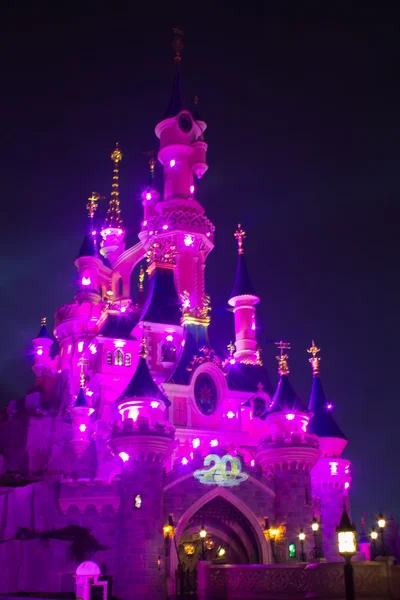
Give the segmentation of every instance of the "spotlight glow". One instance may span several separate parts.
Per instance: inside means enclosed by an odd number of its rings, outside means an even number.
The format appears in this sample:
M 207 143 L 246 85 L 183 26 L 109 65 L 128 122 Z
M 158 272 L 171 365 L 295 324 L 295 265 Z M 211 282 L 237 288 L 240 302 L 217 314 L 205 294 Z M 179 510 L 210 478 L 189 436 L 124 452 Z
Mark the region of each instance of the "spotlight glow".
M 82 276 L 82 285 L 84 286 L 88 286 L 91 284 L 91 280 L 90 277 L 88 277 L 84 276 L 83 278 Z
M 290 421 L 292 421 L 295 417 L 296 416 L 292 413 L 288 413 L 287 415 L 286 413 L 286 419 Z
M 129 454 L 123 451 L 119 453 L 119 457 L 123 460 L 124 463 L 128 461 L 130 457 L 129 458 Z
M 37 354 L 38 356 L 42 356 L 43 354 L 43 350 L 42 348 L 38 348 L 37 350 Z
M 145 196 L 146 200 L 151 200 L 152 196 L 150 192 L 147 192 Z
M 176 164 L 176 163 L 175 159 L 171 159 L 173 160 L 170 160 L 170 167 L 174 167 Z

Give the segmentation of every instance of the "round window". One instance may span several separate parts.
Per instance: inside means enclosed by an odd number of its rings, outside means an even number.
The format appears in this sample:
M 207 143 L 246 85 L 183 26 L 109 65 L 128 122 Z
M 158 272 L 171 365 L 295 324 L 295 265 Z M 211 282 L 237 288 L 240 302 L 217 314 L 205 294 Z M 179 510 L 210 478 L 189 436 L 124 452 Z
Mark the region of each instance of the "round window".
M 183 113 L 179 116 L 178 123 L 178 124 L 183 133 L 188 133 L 191 131 L 192 127 L 192 121 L 189 115 L 185 113 Z
M 194 387 L 194 392 L 196 404 L 200 411 L 205 415 L 211 415 L 216 410 L 217 404 L 217 387 L 212 377 L 207 373 L 200 373 L 196 379 Z

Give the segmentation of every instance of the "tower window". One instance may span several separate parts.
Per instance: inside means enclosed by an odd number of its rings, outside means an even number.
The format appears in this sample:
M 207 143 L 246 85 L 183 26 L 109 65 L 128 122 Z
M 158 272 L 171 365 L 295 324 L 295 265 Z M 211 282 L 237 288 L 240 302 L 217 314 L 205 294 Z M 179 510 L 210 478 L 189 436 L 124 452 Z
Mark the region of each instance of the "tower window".
M 124 356 L 123 351 L 119 348 L 115 351 L 114 356 L 114 364 L 117 366 L 122 366 L 124 363 Z
M 106 363 L 109 365 L 113 364 L 112 363 L 112 353 L 111 351 L 107 351 L 106 358 Z
M 310 505 L 310 496 L 308 487 L 305 487 L 305 501 L 306 505 Z
M 161 358 L 162 362 L 175 362 L 176 358 L 176 347 L 173 342 L 167 341 L 163 343 L 161 350 Z
M 103 290 L 103 286 L 101 285 L 100 284 L 99 292 L 100 298 L 103 299 L 104 292 Z
M 118 295 L 121 296 L 123 295 L 123 282 L 122 278 L 120 278 L 118 284 Z
M 261 417 L 261 415 L 265 412 L 266 404 L 265 400 L 262 398 L 258 397 L 256 398 L 255 398 L 253 403 L 254 413 L 254 417 Z
M 131 354 L 129 353 L 128 352 L 125 356 L 125 366 L 130 367 L 131 365 Z

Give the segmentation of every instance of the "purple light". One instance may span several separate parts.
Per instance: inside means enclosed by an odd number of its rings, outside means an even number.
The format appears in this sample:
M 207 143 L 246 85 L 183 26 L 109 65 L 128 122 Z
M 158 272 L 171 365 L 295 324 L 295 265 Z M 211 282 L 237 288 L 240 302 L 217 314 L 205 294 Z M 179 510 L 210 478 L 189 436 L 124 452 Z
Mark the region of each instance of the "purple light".
M 129 459 L 130 458 L 128 453 L 124 452 L 121 452 L 120 451 L 119 456 L 123 461 L 124 463 L 128 461 Z
M 87 277 L 85 275 L 82 279 L 82 285 L 85 286 L 89 286 L 91 284 L 91 280 L 90 277 Z
M 350 487 L 350 483 L 349 482 L 345 482 L 344 487 L 346 489 L 348 489 Z
M 167 335 L 166 337 L 166 341 L 171 342 L 173 342 L 173 336 L 171 335 Z
M 292 413 L 288 413 L 290 414 L 286 414 L 286 419 L 290 421 L 292 421 L 295 417 L 296 416 Z
M 185 344 L 185 340 L 182 340 L 181 345 L 183 348 Z
M 252 459 L 250 464 L 252 468 L 253 467 L 255 466 L 255 461 L 256 460 Z
M 150 406 L 151 404 L 151 408 L 157 409 L 159 406 L 159 402 L 155 401 L 151 401 Z
M 83 350 L 84 343 L 85 342 L 82 341 L 78 342 L 78 352 L 80 352 L 80 354 Z
M 176 164 L 175 158 L 174 160 L 173 158 L 170 162 L 170 167 L 174 167 Z
M 331 410 L 333 409 L 333 405 L 330 403 L 329 402 L 326 406 L 327 410 Z
M 191 185 L 190 188 L 190 193 L 193 194 L 195 189 L 194 185 Z
M 227 416 L 230 420 L 231 419 L 235 417 L 235 413 L 233 411 L 229 411 L 227 414 Z
M 93 237 L 94 236 L 98 233 L 97 232 L 93 230 L 92 233 Z
M 187 465 L 189 461 L 188 460 L 186 457 L 183 457 L 181 461 L 182 465 Z
M 83 433 L 84 432 L 85 432 L 87 428 L 85 424 L 80 424 L 79 427 L 79 431 Z
M 163 225 L 162 229 L 165 230 L 169 229 L 168 228 L 168 225 L 166 224 L 164 225 Z
M 198 448 L 200 446 L 200 442 L 201 443 L 199 438 L 196 438 L 192 440 L 193 449 L 194 448 Z
M 38 348 L 37 351 L 37 355 L 41 356 L 42 354 L 43 356 L 43 350 L 42 348 Z
M 121 314 L 122 313 L 125 313 L 127 309 L 127 308 L 126 306 L 122 306 L 120 309 Z
M 230 364 L 235 364 L 236 360 L 235 362 L 235 358 L 232 358 L 229 360 Z
M 154 231 L 150 231 L 149 234 L 151 237 L 153 235 Z
M 194 241 L 194 236 L 190 234 L 186 234 L 184 238 L 184 242 L 185 246 L 189 247 L 189 246 L 193 245 Z
M 90 347 L 90 350 L 93 355 L 96 354 L 97 350 L 97 348 L 93 343 Z
M 215 447 L 218 446 L 218 440 L 216 439 L 214 439 L 210 441 L 210 445 L 211 447 Z
M 208 232 L 206 233 L 207 237 L 210 237 L 210 232 Z
M 145 196 L 146 200 L 151 200 L 152 196 L 150 192 L 147 192 Z
M 143 226 L 147 226 L 147 220 L 146 220 L 144 221 L 143 222 Z

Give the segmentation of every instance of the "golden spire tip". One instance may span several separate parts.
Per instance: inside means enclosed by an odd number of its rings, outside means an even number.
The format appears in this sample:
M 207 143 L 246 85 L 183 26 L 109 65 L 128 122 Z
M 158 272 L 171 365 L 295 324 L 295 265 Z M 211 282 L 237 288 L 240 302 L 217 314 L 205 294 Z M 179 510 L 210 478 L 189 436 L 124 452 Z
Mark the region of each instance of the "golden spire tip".
M 280 376 L 285 375 L 289 375 L 290 371 L 289 372 L 288 359 L 289 358 L 288 354 L 284 354 L 284 350 L 290 350 L 291 346 L 289 342 L 283 342 L 282 340 L 274 344 L 280 349 L 280 354 L 276 358 L 278 362 L 278 372 Z
M 313 356 L 309 359 L 309 363 L 311 364 L 313 376 L 318 376 L 319 374 L 319 363 L 321 359 L 321 358 L 316 355 L 320 352 L 320 348 L 318 348 L 315 344 L 314 340 L 312 340 L 312 344 L 310 348 L 306 350 L 308 353 L 312 355 Z
M 234 234 L 235 239 L 237 240 L 238 246 L 238 254 L 243 254 L 244 252 L 243 245 L 243 241 L 246 237 L 246 232 L 242 229 L 241 224 L 238 224 L 238 228 Z

